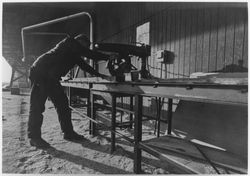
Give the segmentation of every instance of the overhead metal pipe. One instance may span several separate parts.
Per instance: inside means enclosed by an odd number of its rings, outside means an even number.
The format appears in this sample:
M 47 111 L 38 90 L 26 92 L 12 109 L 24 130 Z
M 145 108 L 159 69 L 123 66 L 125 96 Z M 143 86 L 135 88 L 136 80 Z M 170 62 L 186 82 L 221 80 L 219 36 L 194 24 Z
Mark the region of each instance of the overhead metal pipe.
M 61 33 L 47 32 L 31 32 L 25 35 L 48 35 L 61 36 L 68 36 L 68 34 L 66 33 Z
M 68 20 L 79 17 L 85 15 L 89 17 L 90 23 L 90 34 L 91 50 L 93 47 L 93 20 L 91 16 L 88 12 L 82 12 L 75 14 L 52 20 L 37 24 L 25 27 L 22 28 L 21 33 L 22 43 L 23 57 L 23 61 L 25 61 L 26 54 L 25 51 L 25 46 L 24 33 L 32 29 L 38 28 L 44 26 L 56 23 Z M 93 62 L 91 62 L 91 65 L 93 65 Z

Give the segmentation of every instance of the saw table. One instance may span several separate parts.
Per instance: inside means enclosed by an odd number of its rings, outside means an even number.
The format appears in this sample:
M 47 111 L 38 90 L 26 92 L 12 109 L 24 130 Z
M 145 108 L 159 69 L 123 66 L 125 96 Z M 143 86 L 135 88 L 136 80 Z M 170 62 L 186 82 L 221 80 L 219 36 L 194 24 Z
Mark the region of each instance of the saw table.
M 115 143 L 115 133 L 116 101 L 116 97 L 123 96 L 135 98 L 135 109 L 130 112 L 134 114 L 134 140 L 130 141 L 134 143 L 134 173 L 141 173 L 141 151 L 143 150 L 161 159 L 170 163 L 186 173 L 197 173 L 197 172 L 178 162 L 171 159 L 160 150 L 153 147 L 152 141 L 146 142 L 142 140 L 142 117 L 143 97 L 147 96 L 167 98 L 169 103 L 168 110 L 168 135 L 171 135 L 172 109 L 173 99 L 201 102 L 225 104 L 240 105 L 247 108 L 248 102 L 248 82 L 247 73 L 214 73 L 216 74 L 203 77 L 194 78 L 176 79 L 161 80 L 161 79 L 142 80 L 135 82 L 128 81 L 126 82 L 119 82 L 110 81 L 99 78 L 80 78 L 60 83 L 64 86 L 70 88 L 77 88 L 89 91 L 88 111 L 87 116 L 91 116 L 94 122 L 94 105 L 93 94 L 110 94 L 112 97 L 111 101 L 112 109 L 112 132 L 111 151 L 114 151 Z M 232 170 L 241 173 L 245 173 L 247 168 L 245 163 L 236 157 L 233 157 L 224 153 L 219 152 L 222 158 L 226 158 L 228 162 L 224 163 L 220 159 L 215 161 L 216 157 L 208 160 L 207 157 L 201 150 L 198 155 L 197 151 L 190 157 L 199 159 L 204 158 L 214 167 L 218 166 Z M 172 144 L 175 143 L 183 143 L 190 148 L 191 143 L 178 139 L 174 139 L 166 137 L 160 137 L 161 142 L 166 141 Z M 193 148 L 191 152 L 194 150 L 200 150 L 200 148 L 196 146 L 192 146 Z M 209 151 L 211 153 L 215 153 L 219 151 L 212 151 L 206 148 L 205 151 Z M 179 152 L 179 154 L 190 155 L 187 153 Z M 153 140 L 154 144 L 157 142 Z

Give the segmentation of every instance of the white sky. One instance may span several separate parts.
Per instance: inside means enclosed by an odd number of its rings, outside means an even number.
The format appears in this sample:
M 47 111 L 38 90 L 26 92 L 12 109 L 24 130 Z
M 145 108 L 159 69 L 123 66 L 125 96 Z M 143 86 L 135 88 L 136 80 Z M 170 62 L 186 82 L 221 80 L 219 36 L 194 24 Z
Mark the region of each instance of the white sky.
M 2 56 L 1 61 L 1 65 L 2 69 L 1 70 L 2 82 L 10 82 L 12 70 L 10 66 L 4 58 Z

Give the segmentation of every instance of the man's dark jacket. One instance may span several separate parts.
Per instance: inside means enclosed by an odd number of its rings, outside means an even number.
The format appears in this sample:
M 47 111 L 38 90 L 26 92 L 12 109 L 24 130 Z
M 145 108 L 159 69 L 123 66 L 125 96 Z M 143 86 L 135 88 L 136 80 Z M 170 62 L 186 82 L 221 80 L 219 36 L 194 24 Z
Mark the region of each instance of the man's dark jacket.
M 58 80 L 63 76 L 65 76 L 69 70 L 73 68 L 75 65 L 79 65 L 81 69 L 97 76 L 100 76 L 100 74 L 85 62 L 80 56 L 84 56 L 90 58 L 94 60 L 106 60 L 107 56 L 104 54 L 96 52 L 82 46 L 81 46 L 79 42 L 73 38 L 69 37 L 67 37 L 59 43 L 52 49 L 46 53 L 37 58 L 37 59 L 33 64 L 31 67 L 31 71 L 36 72 L 30 75 L 32 80 L 32 76 L 43 76 Z

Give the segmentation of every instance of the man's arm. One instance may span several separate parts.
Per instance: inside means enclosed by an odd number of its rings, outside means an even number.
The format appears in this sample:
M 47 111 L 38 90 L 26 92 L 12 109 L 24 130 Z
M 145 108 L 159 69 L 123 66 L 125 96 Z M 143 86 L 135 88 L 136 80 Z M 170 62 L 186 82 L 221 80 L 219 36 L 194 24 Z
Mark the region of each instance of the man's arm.
M 77 64 L 82 70 L 87 72 L 91 74 L 92 75 L 94 75 L 99 77 L 103 77 L 106 75 L 101 74 L 88 64 L 82 59 L 80 57 L 79 60 Z
M 82 55 L 83 56 L 84 56 L 95 61 L 107 60 L 105 61 L 107 61 L 109 57 L 109 55 L 103 53 L 88 49 L 89 48 L 82 47 L 81 51 Z

